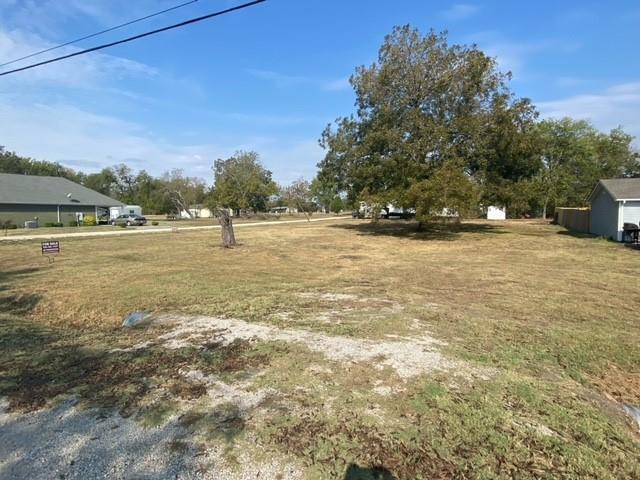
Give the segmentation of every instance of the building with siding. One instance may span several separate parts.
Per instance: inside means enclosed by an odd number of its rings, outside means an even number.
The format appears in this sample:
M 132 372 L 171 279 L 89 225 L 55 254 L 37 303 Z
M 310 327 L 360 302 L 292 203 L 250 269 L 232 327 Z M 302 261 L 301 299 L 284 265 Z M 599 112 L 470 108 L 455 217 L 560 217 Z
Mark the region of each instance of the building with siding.
M 98 218 L 109 215 L 109 207 L 121 206 L 122 202 L 111 198 L 62 177 L 40 176 L 16 174 L 0 174 L 0 221 L 9 220 L 20 227 L 27 221 L 37 220 L 40 225 L 50 222 L 61 222 L 65 224 L 76 219 L 78 214 L 87 215 L 93 215 Z
M 590 233 L 619 241 L 623 241 L 623 223 L 633 223 L 637 225 L 640 223 L 640 178 L 623 178 L 621 179 L 608 179 L 600 180 L 589 196 L 589 201 L 591 206 L 590 225 Z

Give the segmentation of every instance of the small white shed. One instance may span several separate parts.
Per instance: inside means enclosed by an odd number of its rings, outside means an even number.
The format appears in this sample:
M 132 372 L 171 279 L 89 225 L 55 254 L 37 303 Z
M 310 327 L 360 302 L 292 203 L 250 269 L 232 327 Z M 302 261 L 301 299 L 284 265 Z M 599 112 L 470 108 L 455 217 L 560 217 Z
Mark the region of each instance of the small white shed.
M 505 220 L 506 218 L 506 209 L 505 207 L 493 206 L 489 206 L 487 209 L 487 219 L 490 220 Z
M 623 241 L 623 227 L 625 223 L 632 223 L 636 225 L 640 224 L 640 178 L 621 178 L 619 179 L 604 179 L 599 181 L 589 196 L 589 201 L 591 206 L 590 225 L 590 233 L 619 241 Z

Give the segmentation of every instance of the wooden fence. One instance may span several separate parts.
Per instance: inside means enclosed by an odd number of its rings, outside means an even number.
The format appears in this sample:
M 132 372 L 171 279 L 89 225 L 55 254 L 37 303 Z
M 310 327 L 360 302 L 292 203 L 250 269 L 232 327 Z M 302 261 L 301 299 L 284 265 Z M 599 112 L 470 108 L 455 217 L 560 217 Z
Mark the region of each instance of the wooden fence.
M 555 209 L 554 217 L 555 223 L 565 227 L 569 230 L 582 233 L 590 233 L 590 208 L 565 208 L 561 207 Z

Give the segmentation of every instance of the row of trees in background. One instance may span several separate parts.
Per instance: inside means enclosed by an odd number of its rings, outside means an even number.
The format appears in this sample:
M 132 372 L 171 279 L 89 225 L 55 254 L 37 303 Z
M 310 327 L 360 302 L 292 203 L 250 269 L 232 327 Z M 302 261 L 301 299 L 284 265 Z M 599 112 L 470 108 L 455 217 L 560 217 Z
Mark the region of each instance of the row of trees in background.
M 121 164 L 106 168 L 97 173 L 88 174 L 65 167 L 56 162 L 52 162 L 24 157 L 0 147 L 0 173 L 9 173 L 63 177 L 118 200 L 126 204 L 132 204 L 141 205 L 147 213 L 168 213 L 178 211 L 186 206 L 201 203 L 205 200 L 208 194 L 208 188 L 202 179 L 186 176 L 182 170 L 176 169 L 166 173 L 159 177 L 154 177 L 144 170 L 135 172 L 125 164 Z
M 319 142 L 327 153 L 320 163 L 317 181 L 329 194 L 344 194 L 350 203 L 362 200 L 377 204 L 416 208 L 418 217 L 425 220 L 447 208 L 457 209 L 460 213 L 477 211 L 479 205 L 504 205 L 512 216 L 529 213 L 545 214 L 556 206 L 581 206 L 599 178 L 640 175 L 638 154 L 631 147 L 632 137 L 618 128 L 608 133 L 599 132 L 588 122 L 569 119 L 539 121 L 536 109 L 528 99 L 516 97 L 509 88 L 510 75 L 499 71 L 495 60 L 473 46 L 450 45 L 445 34 L 430 33 L 424 36 L 408 26 L 395 28 L 385 39 L 376 63 L 358 68 L 350 80 L 356 95 L 356 112 L 326 127 Z
M 106 168 L 97 173 L 88 174 L 65 167 L 57 163 L 26 158 L 1 148 L 0 153 L 0 173 L 12 173 L 38 175 L 61 176 L 125 203 L 140 205 L 146 213 L 167 214 L 187 213 L 194 205 L 205 205 L 213 210 L 220 207 L 234 210 L 237 214 L 249 212 L 263 212 L 272 207 L 287 206 L 291 210 L 308 213 L 325 207 L 337 212 L 344 208 L 340 198 L 322 197 L 315 185 L 302 179 L 297 180 L 286 186 L 279 186 L 273 181 L 271 172 L 262 165 L 256 152 L 239 151 L 229 158 L 215 160 L 213 167 L 213 185 L 210 189 L 202 178 L 186 176 L 182 170 L 176 169 L 155 178 L 144 170 L 136 172 L 124 164 Z

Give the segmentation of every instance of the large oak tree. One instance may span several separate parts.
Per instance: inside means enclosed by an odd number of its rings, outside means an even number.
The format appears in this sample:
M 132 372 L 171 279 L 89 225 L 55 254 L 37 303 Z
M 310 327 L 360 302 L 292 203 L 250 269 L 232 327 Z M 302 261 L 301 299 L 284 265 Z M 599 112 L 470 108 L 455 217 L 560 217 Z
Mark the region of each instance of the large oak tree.
M 385 38 L 376 63 L 358 68 L 350 80 L 356 94 L 357 113 L 349 117 L 338 119 L 335 126 L 328 126 L 323 133 L 319 144 L 326 149 L 326 157 L 319 163 L 321 181 L 333 184 L 353 201 L 365 194 L 370 201 L 408 206 L 415 201 L 415 195 L 407 195 L 413 186 L 429 178 L 447 162 L 455 162 L 476 184 L 485 186 L 486 201 L 508 200 L 502 192 L 506 185 L 531 176 L 537 169 L 534 147 L 528 136 L 537 116 L 529 100 L 515 98 L 508 88 L 509 74 L 500 73 L 495 61 L 474 46 L 450 45 L 445 35 L 431 32 L 424 36 L 408 26 L 397 27 Z

